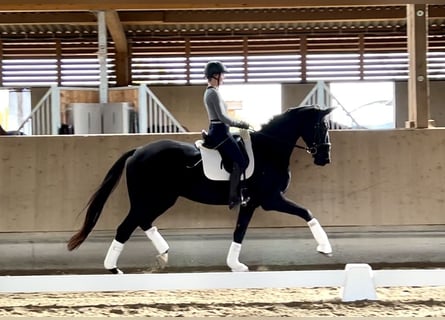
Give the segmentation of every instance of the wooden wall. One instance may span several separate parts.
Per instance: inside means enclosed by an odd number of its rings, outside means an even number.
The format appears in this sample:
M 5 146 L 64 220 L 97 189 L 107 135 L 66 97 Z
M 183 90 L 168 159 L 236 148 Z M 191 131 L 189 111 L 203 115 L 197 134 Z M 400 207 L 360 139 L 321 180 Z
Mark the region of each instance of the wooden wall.
M 430 117 L 435 122 L 435 126 L 440 127 L 445 127 L 445 110 L 444 106 L 445 96 L 445 81 L 430 81 L 429 86 L 429 91 Z M 405 128 L 405 123 L 408 118 L 408 83 L 405 81 L 396 81 L 395 84 L 395 113 L 396 127 L 401 128 Z
M 91 89 L 73 90 L 68 90 L 60 89 L 60 101 L 61 123 L 67 123 L 66 112 L 69 108 L 69 104 L 74 103 L 99 103 L 99 91 Z
M 307 206 L 325 226 L 432 225 L 445 223 L 445 129 L 425 130 L 349 131 L 332 131 L 332 163 L 324 167 L 313 166 L 311 156 L 302 151 L 296 149 L 291 160 L 292 181 L 287 196 L 300 204 Z M 77 229 L 81 225 L 83 217 L 79 213 L 116 159 L 126 150 L 165 137 L 191 142 L 199 138 L 199 134 L 142 135 L 0 137 L 1 162 L 0 167 L 0 232 L 51 231 L 68 231 Z M 161 228 L 225 228 L 234 226 L 236 215 L 224 206 L 218 207 L 194 203 L 181 198 L 178 203 L 155 223 Z M 106 206 L 96 229 L 114 230 L 126 214 L 129 207 L 124 178 Z M 287 215 L 259 210 L 252 222 L 252 226 L 261 227 L 304 226 L 303 220 Z
M 99 91 L 96 89 L 88 89 L 88 88 L 76 90 L 68 89 L 61 88 L 60 93 L 60 97 L 61 119 L 62 123 L 67 123 L 66 114 L 69 104 L 74 103 L 99 103 Z M 139 104 L 138 99 L 138 88 L 137 87 L 133 88 L 110 89 L 108 93 L 108 102 L 112 103 L 115 102 L 126 102 L 130 103 L 137 109 Z
M 110 103 L 127 102 L 133 105 L 137 111 L 139 106 L 138 87 L 133 87 L 135 88 L 117 89 L 110 89 L 108 93 L 108 98 Z

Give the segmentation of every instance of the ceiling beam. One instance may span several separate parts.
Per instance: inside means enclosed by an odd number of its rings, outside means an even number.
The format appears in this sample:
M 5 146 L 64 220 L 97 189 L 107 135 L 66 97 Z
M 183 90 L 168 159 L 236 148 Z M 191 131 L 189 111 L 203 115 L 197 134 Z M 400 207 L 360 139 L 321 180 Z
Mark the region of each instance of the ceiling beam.
M 119 16 L 115 10 L 105 10 L 105 16 L 107 28 L 115 44 L 116 51 L 123 53 L 128 51 L 128 42 L 121 22 Z
M 280 9 L 261 10 L 257 9 L 249 10 L 211 10 L 173 11 L 169 10 L 163 11 L 158 10 L 152 11 L 122 11 L 108 10 L 114 14 L 113 20 L 120 21 L 121 26 L 134 24 L 139 25 L 162 24 L 195 24 L 260 23 L 328 22 L 375 21 L 402 20 L 406 19 L 405 5 L 384 7 L 355 7 Z M 0 25 L 66 24 L 77 25 L 96 25 L 97 21 L 93 11 L 88 12 L 16 12 L 0 13 Z M 430 6 L 429 11 L 429 19 L 445 19 L 445 6 Z
M 130 78 L 131 77 L 129 52 L 128 43 L 123 26 L 120 20 L 118 13 L 114 10 L 105 10 L 105 17 L 107 28 L 113 40 L 116 52 L 116 82 L 118 86 L 124 86 L 129 85 L 131 81 Z
M 192 24 L 245 23 L 273 23 L 296 22 L 325 22 L 348 21 L 396 20 L 405 19 L 406 13 L 403 7 L 391 7 L 380 10 L 372 10 L 365 8 L 340 8 L 318 9 L 270 10 L 238 10 L 234 11 L 226 10 L 200 11 L 177 11 L 151 12 L 141 11 L 133 12 L 123 11 L 119 13 L 121 19 L 124 24 L 139 24 L 139 25 L 156 23 L 161 24 Z
M 78 11 L 101 10 L 184 10 L 207 9 L 235 9 L 258 8 L 295 8 L 299 7 L 358 6 L 391 5 L 405 5 L 407 0 L 311 0 L 226 0 L 222 1 L 200 0 L 139 0 L 103 0 L 99 1 L 83 0 L 78 0 L 74 1 L 70 0 L 63 1 L 57 0 L 17 0 L 13 1 L 9 0 L 0 0 L 0 11 Z
M 97 25 L 97 18 L 93 12 L 40 12 L 36 13 L 26 12 L 9 12 L 7 13 L 0 13 L 0 25 L 24 25 L 47 24 L 63 24 L 86 25 Z

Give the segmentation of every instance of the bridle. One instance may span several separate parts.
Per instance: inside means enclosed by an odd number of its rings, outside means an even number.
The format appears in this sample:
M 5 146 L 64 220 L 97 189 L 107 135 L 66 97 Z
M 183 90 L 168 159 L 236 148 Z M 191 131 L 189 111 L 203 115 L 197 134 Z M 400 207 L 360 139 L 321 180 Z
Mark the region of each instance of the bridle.
M 306 152 L 312 155 L 315 155 L 318 151 L 317 145 L 314 143 L 315 144 L 310 147 L 307 147 L 296 144 L 295 143 L 294 148 L 297 148 L 305 150 Z
M 307 153 L 312 155 L 313 156 L 317 154 L 320 147 L 330 147 L 332 143 L 326 142 L 316 142 L 322 140 L 320 139 L 321 131 L 323 130 L 320 125 L 321 121 L 319 121 L 315 124 L 314 129 L 314 135 L 313 144 L 310 146 L 303 146 L 296 143 L 294 144 L 289 143 L 277 138 L 274 136 L 267 134 L 263 132 L 252 130 L 254 129 L 249 129 L 250 131 L 255 132 L 258 134 L 260 134 L 284 144 L 292 145 L 295 148 L 301 149 L 306 151 Z
M 309 153 L 313 156 L 317 154 L 320 147 L 326 147 L 330 148 L 331 144 L 331 143 L 324 141 L 325 142 L 321 142 L 319 141 L 323 141 L 324 135 L 325 137 L 328 130 L 327 126 L 326 128 L 321 127 L 321 122 L 323 121 L 317 121 L 317 122 L 314 127 L 314 137 L 312 146 L 308 147 L 304 147 L 298 146 L 296 145 L 297 148 L 303 148 Z M 320 133 L 323 132 L 323 135 Z

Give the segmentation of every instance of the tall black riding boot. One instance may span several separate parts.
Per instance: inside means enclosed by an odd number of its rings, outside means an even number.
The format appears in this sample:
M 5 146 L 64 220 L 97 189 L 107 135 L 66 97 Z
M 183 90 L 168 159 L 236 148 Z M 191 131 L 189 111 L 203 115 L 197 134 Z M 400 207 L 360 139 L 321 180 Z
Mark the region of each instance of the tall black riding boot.
M 241 175 L 241 171 L 239 165 L 236 163 L 234 163 L 232 171 L 230 175 L 230 180 L 229 201 L 229 209 L 233 209 L 241 203 L 241 198 L 239 190 L 240 179 Z

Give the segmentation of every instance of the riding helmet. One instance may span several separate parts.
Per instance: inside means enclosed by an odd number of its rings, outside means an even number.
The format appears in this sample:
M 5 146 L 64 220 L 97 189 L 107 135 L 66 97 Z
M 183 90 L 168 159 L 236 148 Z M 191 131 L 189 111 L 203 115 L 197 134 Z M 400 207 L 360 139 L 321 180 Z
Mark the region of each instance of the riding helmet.
M 219 61 L 211 61 L 209 62 L 208 62 L 205 68 L 204 73 L 206 78 L 209 79 L 215 74 L 227 73 L 229 72 L 227 68 L 224 65 L 224 64 Z

